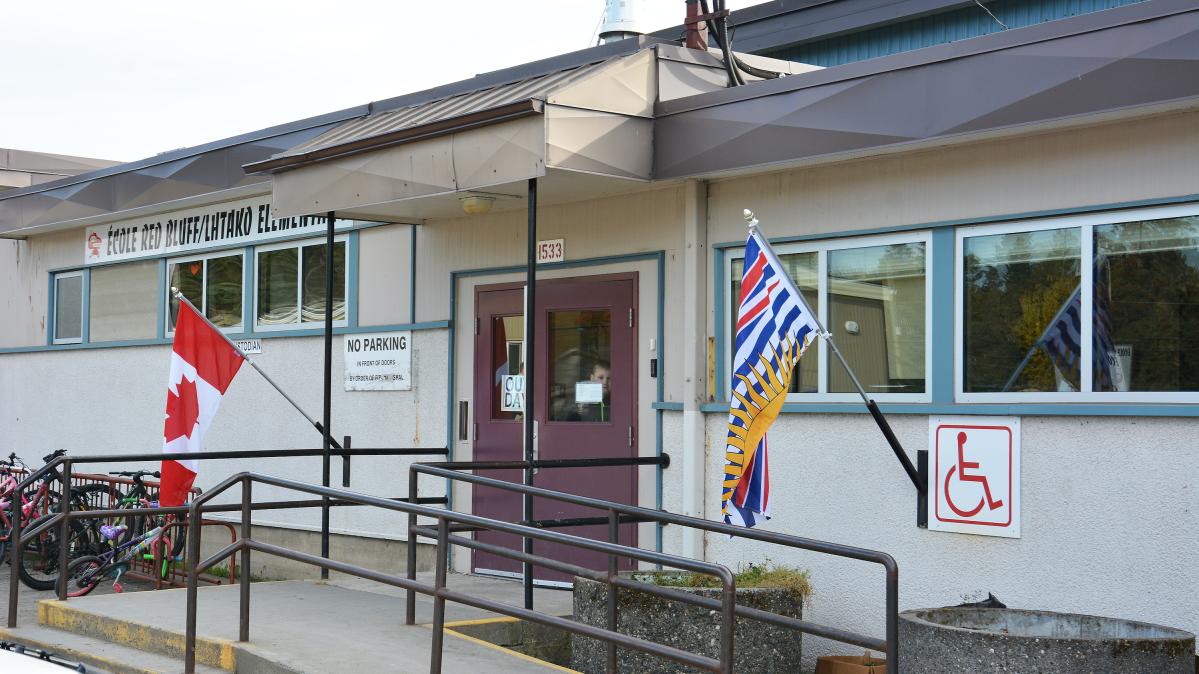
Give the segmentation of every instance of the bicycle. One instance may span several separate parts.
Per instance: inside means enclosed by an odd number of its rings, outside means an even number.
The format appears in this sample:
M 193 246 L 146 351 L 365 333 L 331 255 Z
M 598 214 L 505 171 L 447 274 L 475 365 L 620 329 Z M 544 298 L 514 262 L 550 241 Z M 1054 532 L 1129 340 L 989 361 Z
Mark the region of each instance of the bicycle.
M 149 477 L 160 478 L 160 471 L 137 470 L 139 471 L 127 471 L 111 472 L 112 475 L 132 478 L 133 485 L 114 505 L 114 509 L 139 508 L 155 508 L 159 505 L 157 492 L 152 492 L 143 479 Z M 127 528 L 122 538 L 116 542 L 120 544 L 137 537 L 146 530 L 150 515 L 131 515 L 124 522 L 118 518 L 113 524 L 126 526 Z M 171 557 L 178 557 L 182 554 L 186 541 L 184 536 L 178 536 L 171 550 Z M 174 516 L 169 515 L 163 518 L 162 527 L 168 526 L 174 521 L 185 522 L 186 515 Z
M 5 476 L 3 482 L 4 491 L 0 493 L 0 522 L 3 532 L 0 554 L 5 551 L 11 538 L 12 523 L 9 516 L 14 499 L 20 498 L 23 528 L 30 530 L 39 526 L 61 509 L 61 494 L 49 488 L 52 482 L 69 483 L 57 468 L 51 469 L 38 484 L 31 498 L 27 498 L 25 493 L 14 493 L 19 481 L 13 473 L 18 469 L 26 475 L 31 471 L 13 452 L 7 462 L 3 462 Z M 51 527 L 36 536 L 22 538 L 21 550 L 15 555 L 9 555 L 9 563 L 18 562 L 20 580 L 32 589 L 43 590 L 51 589 L 57 584 L 59 556 L 59 527 Z M 98 549 L 99 538 L 97 530 L 79 521 L 72 521 L 69 526 L 69 559 Z M 86 485 L 69 490 L 72 510 L 87 510 L 92 508 L 97 489 L 106 490 L 105 485 Z M 42 458 L 47 463 L 65 454 L 65 450 L 58 450 Z
M 126 533 L 124 525 L 105 525 L 100 528 L 103 535 L 113 548 L 103 553 L 78 557 L 68 565 L 67 595 L 72 598 L 89 594 L 104 578 L 114 574 L 113 590 L 119 593 L 124 590 L 119 580 L 132 563 L 147 551 L 151 551 L 151 558 L 161 563 L 156 571 L 165 579 L 169 571 L 171 539 L 165 535 L 165 525 L 156 527 L 123 543 L 117 543 Z

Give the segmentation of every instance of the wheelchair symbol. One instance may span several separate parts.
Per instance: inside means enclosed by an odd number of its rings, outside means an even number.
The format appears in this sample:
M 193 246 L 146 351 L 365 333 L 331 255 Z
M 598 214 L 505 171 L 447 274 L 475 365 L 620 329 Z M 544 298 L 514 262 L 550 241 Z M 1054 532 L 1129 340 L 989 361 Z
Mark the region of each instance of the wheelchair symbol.
M 1003 506 L 1003 501 L 993 499 L 991 493 L 987 476 L 978 474 L 967 474 L 967 470 L 975 471 L 979 469 L 979 463 L 966 461 L 964 454 L 967 437 L 966 432 L 959 432 L 957 436 L 957 464 L 950 467 L 946 475 L 944 483 L 945 500 L 950 508 L 960 517 L 969 518 L 980 512 L 985 505 L 992 511 Z M 970 509 L 961 509 L 955 504 L 951 495 L 950 484 L 954 477 L 956 470 L 959 481 L 982 483 L 983 493 L 977 505 Z

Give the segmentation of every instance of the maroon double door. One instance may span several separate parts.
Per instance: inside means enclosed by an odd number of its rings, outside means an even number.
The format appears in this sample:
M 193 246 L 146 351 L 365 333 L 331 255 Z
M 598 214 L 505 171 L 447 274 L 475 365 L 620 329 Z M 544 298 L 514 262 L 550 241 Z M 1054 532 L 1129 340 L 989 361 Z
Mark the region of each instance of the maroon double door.
M 635 278 L 634 274 L 539 281 L 537 295 L 533 415 L 537 423 L 540 460 L 588 458 L 630 457 L 637 455 Z M 474 458 L 481 461 L 515 461 L 523 459 L 523 400 L 512 393 L 524 372 L 523 285 L 513 284 L 477 288 L 474 381 Z M 542 468 L 534 478 L 535 486 L 630 504 L 636 503 L 637 475 L 635 467 Z M 516 523 L 522 519 L 522 497 L 514 492 L 476 487 L 473 492 L 473 513 Z M 535 542 L 535 553 L 595 569 L 607 569 L 606 555 L 555 544 Z M 596 510 L 540 498 L 534 500 L 534 520 L 605 516 Z M 471 567 L 478 573 L 515 574 L 521 572 L 521 563 L 497 555 L 474 551 Z M 607 541 L 607 525 L 588 525 L 556 529 L 573 534 Z M 519 550 L 522 542 L 514 535 L 480 532 L 479 540 Z M 495 470 L 479 474 L 514 482 L 522 482 L 522 470 Z M 547 581 L 570 581 L 569 575 L 536 567 L 535 578 Z M 621 525 L 620 543 L 636 545 L 635 524 Z M 632 568 L 632 561 L 624 560 L 623 568 Z

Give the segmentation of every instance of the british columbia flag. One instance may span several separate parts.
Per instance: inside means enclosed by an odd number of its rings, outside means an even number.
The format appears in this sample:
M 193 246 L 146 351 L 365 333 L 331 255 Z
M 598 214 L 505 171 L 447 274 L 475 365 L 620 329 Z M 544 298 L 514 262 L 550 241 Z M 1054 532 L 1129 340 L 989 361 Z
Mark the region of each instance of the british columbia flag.
M 766 432 L 777 417 L 786 399 L 793 370 L 813 337 L 820 333 L 818 322 L 765 239 L 752 226 L 747 242 L 737 317 L 725 467 L 722 488 L 722 513 L 725 522 L 750 527 L 769 517 L 770 492 Z
M 1050 359 L 1060 375 L 1075 392 L 1081 389 L 1081 365 L 1082 289 L 1080 284 L 1051 321 L 1035 345 L 1039 345 Z M 1096 255 L 1094 262 L 1092 320 L 1093 388 L 1097 391 L 1108 391 L 1114 388 L 1113 366 L 1116 352 L 1112 336 L 1110 265 L 1105 255 Z

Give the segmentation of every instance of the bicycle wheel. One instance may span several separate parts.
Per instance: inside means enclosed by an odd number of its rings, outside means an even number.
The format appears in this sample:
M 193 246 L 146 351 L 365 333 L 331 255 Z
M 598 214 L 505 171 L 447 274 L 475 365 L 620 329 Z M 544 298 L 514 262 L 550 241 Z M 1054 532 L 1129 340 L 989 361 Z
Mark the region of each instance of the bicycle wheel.
M 71 488 L 71 511 L 82 511 L 106 509 L 110 507 L 111 495 L 110 487 L 104 484 L 94 483 Z M 104 521 L 97 519 L 76 520 L 87 530 L 87 542 L 86 551 L 91 554 L 100 554 L 106 550 L 104 539 L 100 532 L 100 528 Z
M 31 588 L 37 590 L 49 590 L 55 587 L 60 574 L 59 561 L 59 539 L 60 527 L 55 525 L 33 537 L 27 539 L 23 534 L 20 551 L 14 551 L 15 562 L 19 564 L 19 574 L 21 581 Z M 72 559 L 81 555 L 89 546 L 87 530 L 77 522 L 70 522 L 68 559 Z M 29 531 L 46 521 L 50 516 L 44 516 L 29 523 L 24 529 Z
M 105 559 L 94 555 L 87 555 L 73 560 L 68 567 L 68 584 L 67 593 L 69 597 L 78 597 L 87 595 L 97 586 L 104 575 L 100 572 L 106 565 Z

